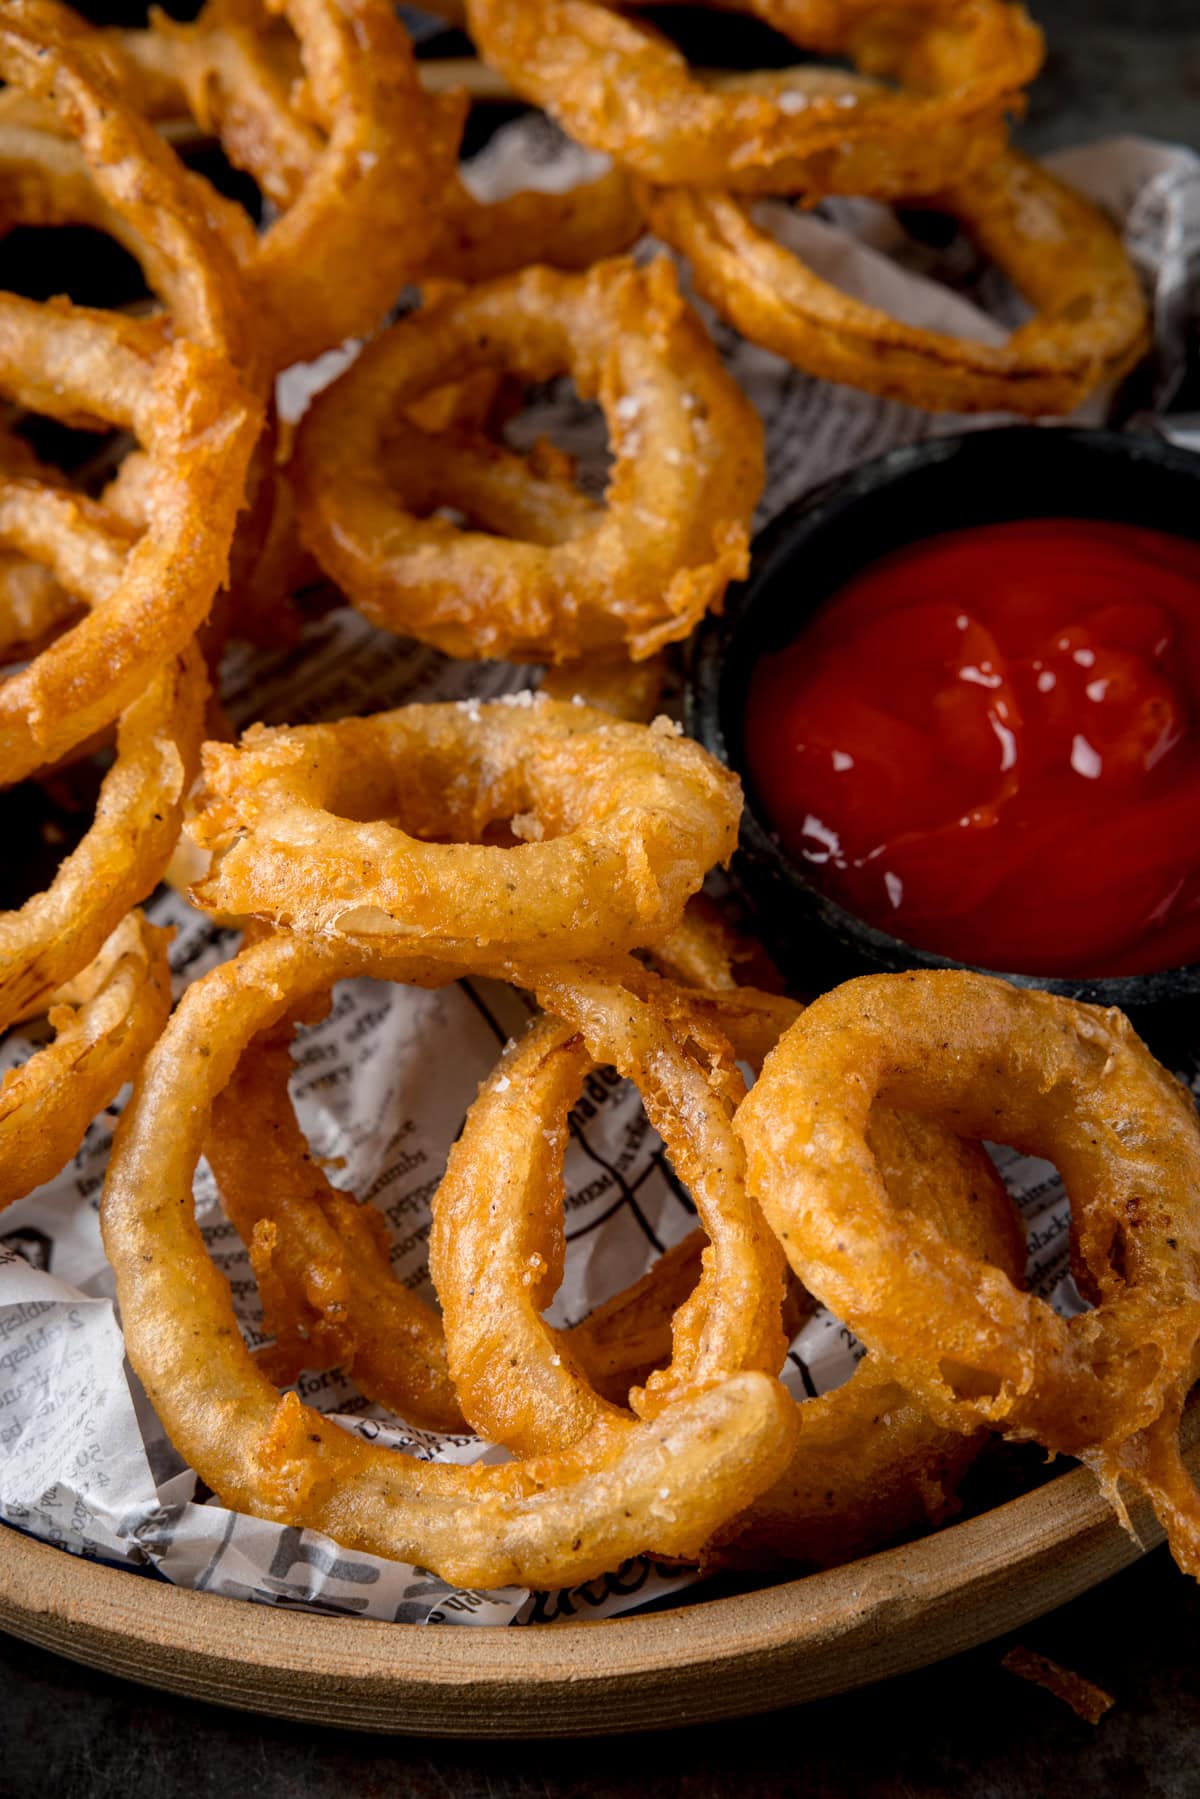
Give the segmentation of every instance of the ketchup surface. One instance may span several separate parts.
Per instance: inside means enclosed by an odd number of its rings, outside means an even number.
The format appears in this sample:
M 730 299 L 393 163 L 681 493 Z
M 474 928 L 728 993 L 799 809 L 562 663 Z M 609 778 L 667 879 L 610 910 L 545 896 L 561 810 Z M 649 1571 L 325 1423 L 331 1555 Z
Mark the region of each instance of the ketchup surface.
M 760 659 L 749 684 L 745 730 L 748 771 L 761 813 L 815 884 L 863 919 L 919 947 L 999 971 L 1107 976 L 1163 969 L 1200 960 L 1200 544 L 1141 527 L 1073 519 L 1048 519 L 966 529 L 926 539 L 877 562 L 836 593 L 791 646 Z

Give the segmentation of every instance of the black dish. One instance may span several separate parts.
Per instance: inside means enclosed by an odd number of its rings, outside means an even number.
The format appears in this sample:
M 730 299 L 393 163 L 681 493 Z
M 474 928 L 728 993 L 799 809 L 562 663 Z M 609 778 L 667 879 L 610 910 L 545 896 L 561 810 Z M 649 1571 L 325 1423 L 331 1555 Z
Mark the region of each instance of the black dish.
M 780 967 L 801 987 L 814 992 L 861 973 L 966 966 L 909 944 L 867 924 L 818 890 L 772 834 L 746 775 L 742 730 L 748 677 L 758 656 L 793 641 L 819 606 L 861 568 L 905 545 L 946 530 L 1039 516 L 1095 518 L 1136 523 L 1190 538 L 1200 538 L 1200 458 L 1151 437 L 1100 430 L 1019 426 L 972 432 L 901 448 L 835 478 L 788 508 L 756 539 L 749 578 L 729 594 L 723 616 L 707 618 L 692 644 L 687 697 L 688 731 L 745 780 L 746 800 L 734 877 Z M 991 970 L 1018 984 L 1131 1011 L 1143 1026 L 1200 995 L 1200 965 L 1129 976 L 1056 978 Z

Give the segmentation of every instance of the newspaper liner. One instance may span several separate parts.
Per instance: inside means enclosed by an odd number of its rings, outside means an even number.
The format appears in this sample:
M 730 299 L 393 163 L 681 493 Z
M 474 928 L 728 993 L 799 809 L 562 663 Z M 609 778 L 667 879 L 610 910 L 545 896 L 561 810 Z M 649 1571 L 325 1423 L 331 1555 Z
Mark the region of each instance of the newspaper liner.
M 64 1549 L 232 1598 L 404 1622 L 498 1624 L 613 1616 L 684 1587 L 695 1575 L 640 1560 L 570 1593 L 456 1590 L 426 1571 L 347 1551 L 320 1535 L 257 1520 L 220 1505 L 174 1452 L 125 1360 L 96 1215 L 117 1104 L 96 1119 L 64 1174 L 8 1211 L 0 1229 L 0 1519 Z M 329 1016 L 300 1039 L 293 1093 L 317 1155 L 344 1159 L 336 1181 L 381 1209 L 392 1231 L 398 1278 L 425 1294 L 429 1202 L 466 1109 L 505 1042 L 522 1028 L 530 1007 L 522 994 L 476 979 L 434 994 L 362 979 L 339 987 Z M 571 1325 L 693 1228 L 694 1214 L 631 1090 L 603 1071 L 590 1077 L 573 1116 L 566 1170 L 569 1261 L 551 1318 Z M 305 722 L 425 699 L 491 697 L 528 687 L 531 671 L 495 663 L 451 663 L 430 649 L 382 636 L 344 608 L 311 626 L 296 651 L 232 657 L 223 695 L 234 721 Z M 1168 431 L 1161 416 L 1182 384 L 1200 310 L 1200 159 L 1189 152 L 1125 137 L 1048 159 L 1117 219 L 1153 302 L 1156 344 L 1149 412 L 1137 424 Z M 868 201 L 841 201 L 809 216 L 760 202 L 760 217 L 829 279 L 915 323 L 996 341 L 1021 315 L 1018 302 L 961 240 L 937 256 L 906 238 L 891 211 Z M 933 415 L 810 379 L 706 315 L 725 358 L 766 419 L 770 477 L 759 523 L 820 480 L 897 445 L 997 421 Z M 1081 1306 L 1066 1266 L 1067 1205 L 1052 1167 L 1003 1150 L 996 1157 L 1028 1225 L 1031 1287 L 1066 1312 Z M 565 187 L 598 165 L 536 117 L 507 128 L 473 166 L 472 181 L 484 199 L 523 185 Z M 303 1399 L 357 1431 L 425 1458 L 466 1463 L 505 1455 L 471 1437 L 440 1437 L 385 1421 L 338 1372 L 304 1374 L 296 1385 Z M 197 1215 L 214 1262 L 227 1276 L 248 1343 L 264 1342 L 253 1273 L 203 1163 L 196 1184 Z M 861 1349 L 831 1315 L 818 1313 L 790 1346 L 784 1377 L 799 1399 L 846 1379 Z M 519 423 L 527 441 L 548 430 L 578 453 L 593 487 L 604 483 L 595 416 L 559 384 L 537 395 Z M 234 951 L 236 939 L 167 891 L 147 911 L 178 929 L 172 955 L 177 990 Z M 344 350 L 283 378 L 280 404 L 292 414 L 348 360 Z M 27 1056 L 35 1039 L 17 1034 L 0 1044 L 0 1074 Z M 1078 417 L 1101 421 L 1112 396 L 1099 396 Z M 1180 419 L 1179 440 L 1196 435 L 1197 419 Z

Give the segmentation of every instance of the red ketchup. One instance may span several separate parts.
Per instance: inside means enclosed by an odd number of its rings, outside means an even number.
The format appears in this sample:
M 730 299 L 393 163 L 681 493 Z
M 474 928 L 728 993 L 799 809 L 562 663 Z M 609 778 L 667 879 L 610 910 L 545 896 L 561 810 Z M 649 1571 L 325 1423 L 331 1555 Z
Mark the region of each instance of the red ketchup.
M 1072 519 L 1047 519 L 960 530 L 923 540 L 872 565 L 832 597 L 796 642 L 760 660 L 750 680 L 745 728 L 748 771 L 761 815 L 814 883 L 856 915 L 914 945 L 993 970 L 1062 975 L 1125 975 L 1200 962 L 1200 544 L 1141 527 Z

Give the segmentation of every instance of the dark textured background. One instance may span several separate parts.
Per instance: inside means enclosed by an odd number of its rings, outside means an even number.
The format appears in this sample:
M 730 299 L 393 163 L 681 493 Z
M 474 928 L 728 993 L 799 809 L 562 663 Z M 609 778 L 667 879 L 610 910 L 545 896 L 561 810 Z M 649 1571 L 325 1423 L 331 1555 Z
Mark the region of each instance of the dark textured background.
M 887 1799 L 1033 1799 L 1036 1795 L 1195 1799 L 1200 1790 L 1200 1592 L 1159 1551 L 1093 1593 L 1019 1633 L 1019 1640 L 1090 1676 L 1114 1694 L 1117 1704 L 1097 1729 L 1076 1721 L 1063 1705 L 1000 1669 L 1007 1639 L 920 1674 L 815 1706 L 679 1733 L 579 1745 L 468 1746 L 424 1740 L 363 1738 L 247 1717 L 151 1693 L 78 1667 L 0 1635 L 0 1794 L 5 1799 L 113 1799 L 118 1795 L 226 1799 L 231 1793 L 262 1799 L 400 1799 L 622 1799 L 638 1793 L 692 1799 L 727 1793 Z M 1038 150 L 1133 130 L 1200 145 L 1200 6 L 1185 0 L 1032 0 L 1050 43 L 1046 67 L 1033 93 L 1023 140 Z M 137 20 L 143 9 L 117 0 L 93 0 L 85 10 L 106 21 Z

